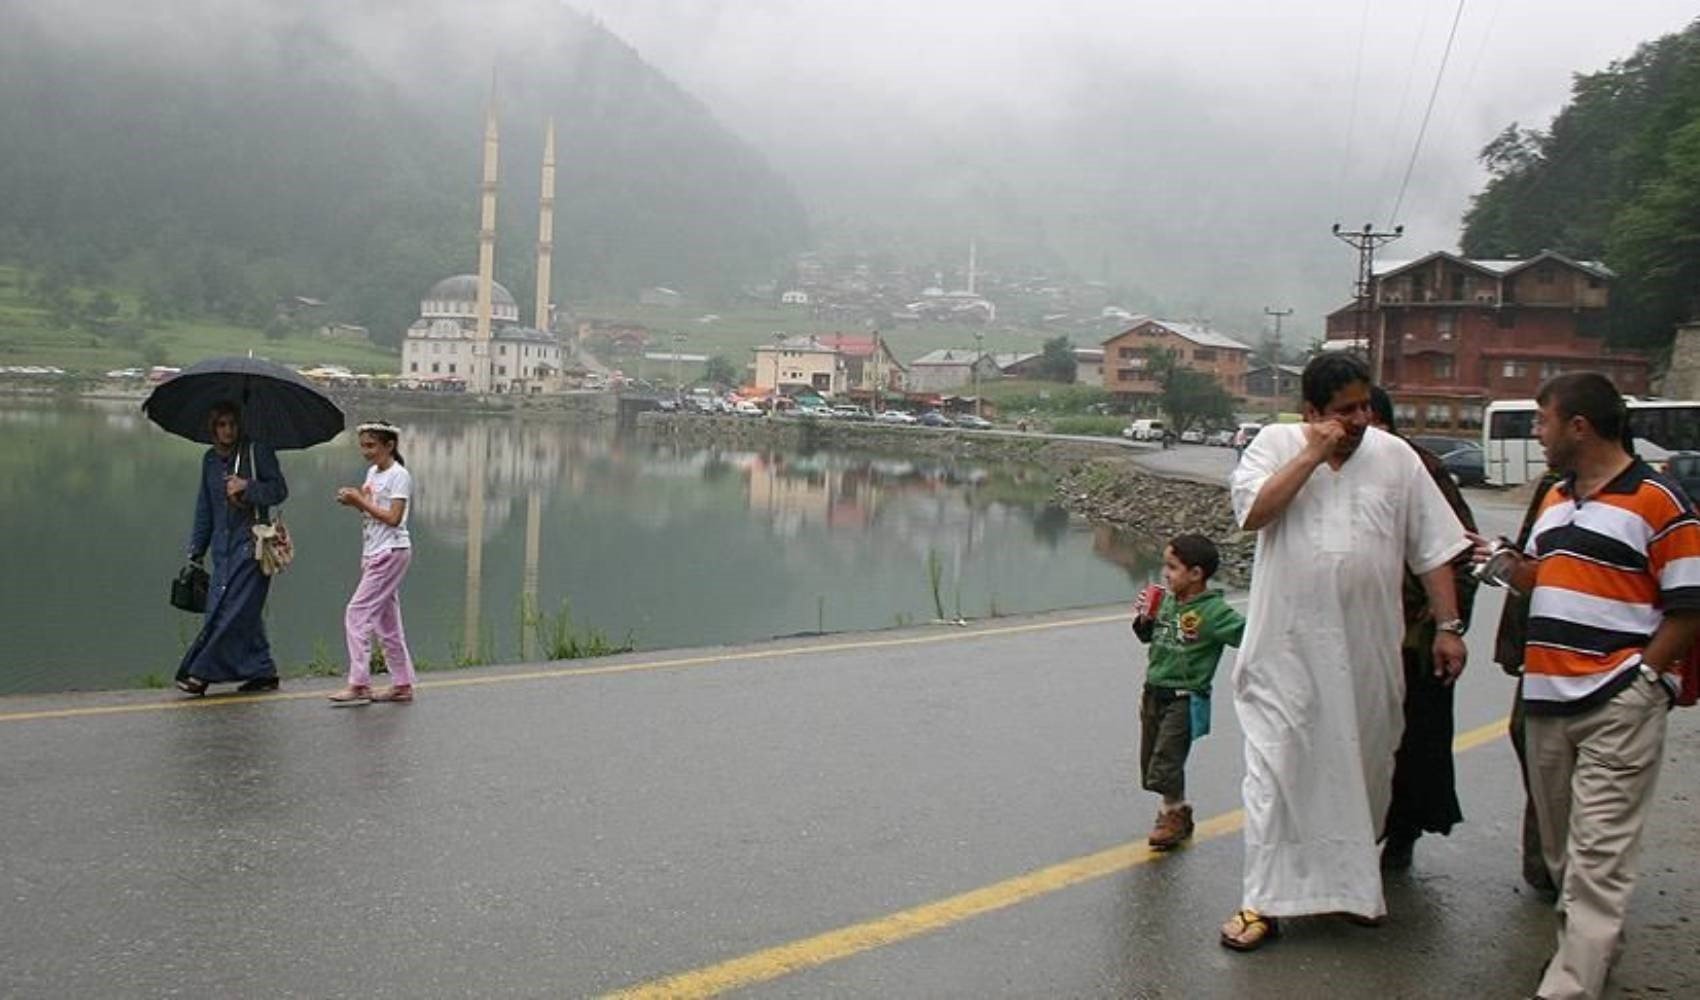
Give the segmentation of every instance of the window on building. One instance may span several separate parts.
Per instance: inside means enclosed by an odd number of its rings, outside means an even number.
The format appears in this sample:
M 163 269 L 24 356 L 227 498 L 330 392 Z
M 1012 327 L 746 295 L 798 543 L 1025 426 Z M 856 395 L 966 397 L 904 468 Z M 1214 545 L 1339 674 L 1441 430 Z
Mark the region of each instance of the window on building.
M 1118 348 L 1118 357 L 1124 359 L 1130 359 L 1139 356 L 1140 349 L 1126 346 Z
M 1435 320 L 1435 329 L 1440 339 L 1446 340 L 1452 338 L 1456 322 L 1456 312 L 1449 310 L 1445 310 L 1438 313 Z
M 410 364 L 410 371 L 415 373 L 419 371 L 419 364 L 416 360 Z
M 1450 404 L 1444 403 L 1430 403 L 1426 409 L 1425 418 L 1426 426 L 1432 427 L 1451 426 L 1453 419 L 1452 408 Z
M 1542 379 L 1549 379 L 1563 372 L 1563 367 L 1560 363 L 1548 361 L 1550 362 L 1543 362 L 1540 369 L 1540 374 Z
M 1505 361 L 1502 366 L 1502 377 L 1507 378 L 1521 378 L 1527 376 L 1528 372 L 1528 367 L 1526 362 L 1520 361 Z
M 433 342 L 431 346 L 431 354 L 440 354 L 443 346 L 441 342 Z
M 505 357 L 508 353 L 508 345 L 504 344 L 499 345 L 499 354 Z
M 1465 428 L 1479 429 L 1482 425 L 1484 409 L 1481 405 L 1467 404 L 1459 407 L 1458 422 L 1459 426 Z
M 1193 360 L 1201 362 L 1209 362 L 1214 363 L 1217 359 L 1217 350 L 1209 348 L 1198 348 L 1193 351 Z
M 452 374 L 456 373 L 457 368 L 456 364 L 452 362 L 448 364 L 448 372 Z
M 1415 404 L 1407 403 L 1396 403 L 1394 407 L 1396 421 L 1402 425 L 1409 425 L 1415 422 L 1417 414 L 1417 408 Z
M 441 365 L 437 362 L 433 362 L 431 366 L 431 370 L 433 374 L 440 373 L 441 369 Z
M 1453 358 L 1441 356 L 1433 358 L 1432 365 L 1432 377 L 1436 379 L 1452 379 L 1454 371 Z
M 497 374 L 503 376 L 507 375 L 507 365 L 500 365 L 497 369 Z

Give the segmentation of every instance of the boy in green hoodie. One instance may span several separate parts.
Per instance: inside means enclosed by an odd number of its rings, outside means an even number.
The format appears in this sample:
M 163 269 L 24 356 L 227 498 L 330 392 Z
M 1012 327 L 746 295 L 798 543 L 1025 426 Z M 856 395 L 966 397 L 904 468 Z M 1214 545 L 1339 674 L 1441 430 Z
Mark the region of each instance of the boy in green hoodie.
M 1183 534 L 1174 538 L 1164 550 L 1163 578 L 1167 588 L 1154 618 L 1145 616 L 1145 607 L 1137 608 L 1132 628 L 1141 641 L 1151 645 L 1141 707 L 1141 786 L 1162 796 L 1162 804 L 1148 842 L 1156 850 L 1171 850 L 1194 833 L 1193 810 L 1185 800 L 1184 768 L 1191 741 L 1209 732 L 1211 684 L 1224 646 L 1239 646 L 1246 620 L 1226 603 L 1220 590 L 1206 589 L 1221 560 L 1215 543 L 1200 534 Z

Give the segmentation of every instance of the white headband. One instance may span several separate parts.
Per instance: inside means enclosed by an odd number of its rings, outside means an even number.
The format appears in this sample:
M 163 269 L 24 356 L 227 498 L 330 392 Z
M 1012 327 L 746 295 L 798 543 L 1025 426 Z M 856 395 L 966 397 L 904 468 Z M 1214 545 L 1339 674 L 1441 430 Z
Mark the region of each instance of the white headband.
M 399 427 L 382 420 L 362 423 L 357 426 L 357 433 L 377 432 L 390 434 L 399 437 Z

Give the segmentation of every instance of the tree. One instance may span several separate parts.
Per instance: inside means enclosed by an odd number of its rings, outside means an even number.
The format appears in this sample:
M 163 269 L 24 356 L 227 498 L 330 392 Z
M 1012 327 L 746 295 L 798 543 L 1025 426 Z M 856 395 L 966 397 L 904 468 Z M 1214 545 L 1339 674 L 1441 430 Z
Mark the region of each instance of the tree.
M 1040 378 L 1063 383 L 1073 383 L 1076 379 L 1078 367 L 1072 342 L 1067 336 L 1060 336 L 1047 340 L 1043 345 L 1038 374 Z
M 1181 365 L 1177 352 L 1164 348 L 1147 349 L 1148 371 L 1160 387 L 1159 404 L 1168 417 L 1171 431 L 1177 435 L 1186 431 L 1196 422 L 1230 424 L 1234 417 L 1234 400 L 1213 376 Z
M 85 307 L 85 315 L 89 324 L 98 327 L 107 326 L 116 318 L 120 310 L 119 303 L 109 291 L 102 289 L 95 294 Z
M 706 361 L 704 378 L 707 382 L 717 385 L 738 385 L 741 381 L 740 374 L 736 366 L 729 358 L 722 354 L 716 354 Z

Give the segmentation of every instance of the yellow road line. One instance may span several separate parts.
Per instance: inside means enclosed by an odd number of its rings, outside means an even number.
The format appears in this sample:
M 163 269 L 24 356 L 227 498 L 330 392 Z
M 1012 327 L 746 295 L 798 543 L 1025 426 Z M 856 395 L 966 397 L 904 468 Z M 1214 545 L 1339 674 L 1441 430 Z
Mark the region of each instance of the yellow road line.
M 960 894 L 711 965 L 640 984 L 608 995 L 615 1000 L 649 1000 L 710 997 L 778 978 L 912 938 L 1069 887 L 1144 865 L 1160 854 L 1141 841 L 1132 841 Z M 1192 842 L 1196 844 L 1238 831 L 1244 822 L 1243 810 L 1233 810 L 1198 823 Z M 1503 718 L 1456 736 L 1453 746 L 1456 754 L 1504 736 L 1507 719 Z
M 421 691 L 529 681 L 566 679 L 665 670 L 677 670 L 729 663 L 777 659 L 798 654 L 819 654 L 931 644 L 1126 621 L 1125 612 L 1028 624 L 969 629 L 953 628 L 945 631 L 887 639 L 864 639 L 808 645 L 790 645 L 737 652 L 711 654 L 599 666 L 566 667 L 496 674 L 477 674 L 419 682 Z M 0 713 L 0 723 L 219 708 L 263 702 L 291 701 L 324 698 L 323 690 L 299 692 L 230 696 Z

